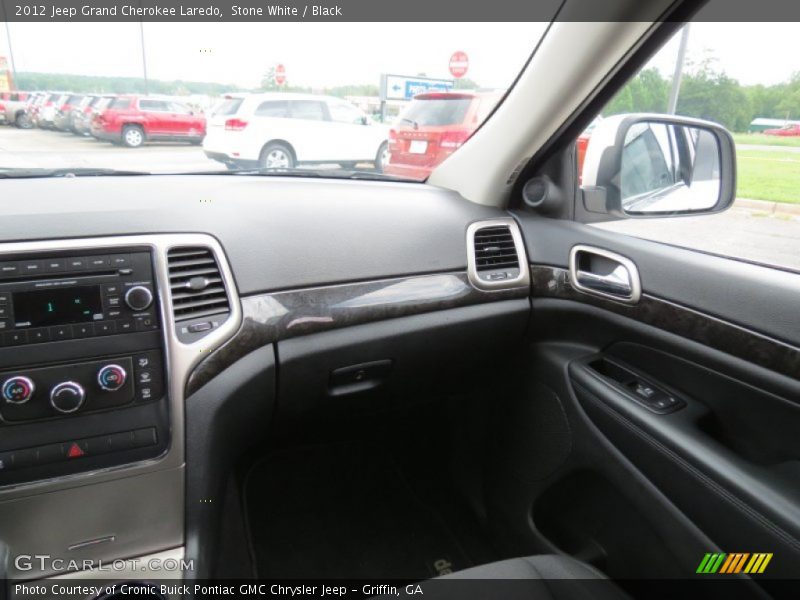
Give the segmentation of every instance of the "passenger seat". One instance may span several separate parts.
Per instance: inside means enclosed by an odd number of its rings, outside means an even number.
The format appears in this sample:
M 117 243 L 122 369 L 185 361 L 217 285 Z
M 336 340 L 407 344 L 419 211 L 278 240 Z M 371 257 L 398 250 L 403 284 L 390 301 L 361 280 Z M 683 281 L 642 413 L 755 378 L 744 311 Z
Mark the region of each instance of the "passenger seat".
M 426 600 L 484 600 L 488 598 L 501 598 L 508 600 L 617 600 L 630 598 L 619 587 L 590 565 L 565 556 L 551 555 L 541 555 L 500 561 L 479 566 L 420 583 Z

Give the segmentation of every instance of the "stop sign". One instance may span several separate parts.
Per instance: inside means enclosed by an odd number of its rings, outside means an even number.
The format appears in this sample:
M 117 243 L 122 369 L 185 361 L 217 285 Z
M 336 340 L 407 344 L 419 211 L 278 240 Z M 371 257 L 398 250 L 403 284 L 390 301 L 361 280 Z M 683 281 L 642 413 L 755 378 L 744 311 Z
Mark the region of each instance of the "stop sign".
M 274 78 L 275 82 L 279 85 L 283 85 L 286 81 L 286 70 L 284 64 L 279 64 L 275 67 L 274 74 Z
M 469 60 L 467 54 L 462 51 L 458 51 L 453 53 L 449 61 L 449 70 L 453 77 L 458 78 L 463 77 L 467 72 L 469 64 Z

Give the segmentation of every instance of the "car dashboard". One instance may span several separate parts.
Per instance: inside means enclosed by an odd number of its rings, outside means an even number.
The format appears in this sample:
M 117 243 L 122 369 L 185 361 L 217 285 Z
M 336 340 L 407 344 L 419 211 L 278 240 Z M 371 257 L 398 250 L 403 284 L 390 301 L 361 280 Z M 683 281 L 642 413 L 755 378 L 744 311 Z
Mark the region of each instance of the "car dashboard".
M 83 564 L 150 556 L 190 557 L 196 567 L 183 578 L 209 577 L 219 530 L 225 481 L 237 458 L 250 446 L 262 442 L 276 422 L 287 430 L 310 419 L 392 407 L 394 403 L 450 387 L 513 340 L 521 338 L 530 313 L 529 268 L 518 224 L 503 211 L 469 203 L 451 192 L 419 184 L 274 177 L 182 176 L 52 178 L 4 181 L 0 225 L 0 340 L 0 532 L 10 554 L 48 554 Z M 59 574 L 43 565 L 27 569 L 12 561 L 7 577 L 28 580 Z

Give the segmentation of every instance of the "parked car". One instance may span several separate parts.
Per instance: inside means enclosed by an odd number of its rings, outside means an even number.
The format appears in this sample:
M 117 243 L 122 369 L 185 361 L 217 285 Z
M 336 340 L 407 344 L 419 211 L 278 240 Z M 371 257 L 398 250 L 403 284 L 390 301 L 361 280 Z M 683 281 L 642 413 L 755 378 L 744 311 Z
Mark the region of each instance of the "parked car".
M 388 144 L 388 127 L 373 123 L 361 109 L 339 98 L 318 95 L 285 93 L 265 93 L 261 94 L 232 94 L 216 107 L 209 120 L 209 132 L 203 143 L 205 155 L 230 167 L 292 168 L 299 163 L 336 163 L 347 169 L 363 162 L 373 163 L 378 170 L 382 170 L 386 163 Z
M 133 147 L 140 147 L 147 141 L 186 141 L 197 144 L 201 143 L 206 133 L 206 120 L 204 115 L 196 113 L 187 105 L 169 98 L 126 95 L 113 99 L 106 108 L 94 115 L 91 124 L 91 134 L 96 138 Z
M 62 92 L 48 92 L 37 101 L 33 107 L 32 119 L 35 126 L 45 129 L 55 129 L 55 120 L 57 109 L 57 102 L 65 94 Z
M 81 103 L 86 95 L 78 94 L 64 94 L 56 101 L 56 108 L 54 120 L 54 127 L 61 131 L 67 131 L 71 130 L 72 117 L 72 113 Z
M 71 121 L 71 130 L 78 135 L 90 136 L 91 132 L 91 124 L 94 114 L 106 108 L 115 97 L 115 95 L 110 94 L 106 95 L 86 95 L 80 105 L 70 113 Z
M 778 128 L 764 130 L 763 133 L 766 135 L 786 137 L 791 137 L 800 136 L 800 124 L 794 123 L 788 123 L 782 127 Z
M 500 99 L 501 92 L 432 92 L 417 95 L 397 119 L 389 133 L 389 161 L 385 173 L 417 179 L 426 178 L 434 168 L 462 145 L 485 119 Z
M 6 124 L 15 126 L 26 129 L 31 127 L 32 125 L 29 115 L 29 109 L 34 101 L 43 94 L 39 92 L 13 92 L 8 94 L 8 98 L 3 101 L 4 108 L 0 110 L 2 114 L 2 119 Z

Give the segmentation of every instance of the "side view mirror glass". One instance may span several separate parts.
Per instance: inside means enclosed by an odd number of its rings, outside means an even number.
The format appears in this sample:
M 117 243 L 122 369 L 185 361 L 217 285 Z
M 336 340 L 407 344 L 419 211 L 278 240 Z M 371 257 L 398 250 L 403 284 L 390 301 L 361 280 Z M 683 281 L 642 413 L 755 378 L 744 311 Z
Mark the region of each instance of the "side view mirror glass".
M 591 212 L 601 212 L 620 217 L 638 217 L 701 214 L 721 211 L 729 207 L 735 198 L 735 148 L 730 132 L 715 123 L 686 118 L 658 115 L 619 115 L 603 120 L 592 131 L 583 165 L 582 186 L 585 209 Z

